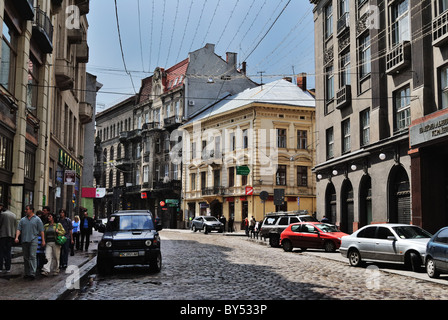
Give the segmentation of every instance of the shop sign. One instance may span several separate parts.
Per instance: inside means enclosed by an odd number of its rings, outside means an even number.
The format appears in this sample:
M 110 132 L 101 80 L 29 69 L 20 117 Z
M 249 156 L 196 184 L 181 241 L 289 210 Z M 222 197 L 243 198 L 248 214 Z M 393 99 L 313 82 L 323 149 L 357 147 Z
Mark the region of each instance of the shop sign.
M 444 137 L 448 137 L 448 115 L 445 113 L 437 117 L 415 125 L 410 128 L 410 143 L 411 147 L 416 146 L 420 144 L 428 142 Z

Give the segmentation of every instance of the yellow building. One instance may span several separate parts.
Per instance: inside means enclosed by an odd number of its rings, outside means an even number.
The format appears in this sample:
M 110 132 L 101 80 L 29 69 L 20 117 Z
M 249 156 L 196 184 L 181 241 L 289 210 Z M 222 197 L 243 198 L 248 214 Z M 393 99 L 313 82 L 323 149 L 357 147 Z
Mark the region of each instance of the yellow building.
M 257 221 L 262 220 L 265 213 L 276 211 L 289 211 L 306 210 L 310 215 L 316 211 L 315 194 L 315 179 L 311 171 L 315 163 L 315 100 L 312 94 L 289 81 L 283 79 L 245 91 L 237 95 L 227 97 L 206 108 L 181 127 L 184 132 L 183 143 L 182 208 L 185 220 L 200 215 L 224 216 L 227 220 L 234 217 L 234 227 L 237 231 L 242 228 L 242 223 L 246 217 L 250 219 L 254 216 Z M 262 201 L 260 194 L 266 194 L 266 200 Z

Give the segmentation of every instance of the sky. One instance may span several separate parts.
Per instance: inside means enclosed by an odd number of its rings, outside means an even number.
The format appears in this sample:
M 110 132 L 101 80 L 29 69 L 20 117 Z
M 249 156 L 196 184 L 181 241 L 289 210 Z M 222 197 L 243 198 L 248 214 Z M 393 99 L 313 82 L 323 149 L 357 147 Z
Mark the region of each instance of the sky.
M 166 69 L 189 57 L 188 53 L 204 47 L 208 43 L 215 44 L 215 53 L 225 59 L 227 51 L 238 53 L 238 68 L 244 60 L 247 64 L 247 74 L 253 81 L 260 83 L 263 75 L 263 83 L 268 83 L 283 77 L 304 72 L 308 73 L 308 88 L 314 88 L 314 38 L 313 7 L 308 0 L 116 0 L 117 7 L 114 0 L 95 0 L 90 2 L 90 11 L 87 17 L 89 24 L 88 39 L 90 54 L 87 72 L 97 76 L 98 82 L 104 84 L 97 97 L 97 113 L 102 111 L 120 102 L 139 91 L 141 80 L 152 75 L 157 66 Z

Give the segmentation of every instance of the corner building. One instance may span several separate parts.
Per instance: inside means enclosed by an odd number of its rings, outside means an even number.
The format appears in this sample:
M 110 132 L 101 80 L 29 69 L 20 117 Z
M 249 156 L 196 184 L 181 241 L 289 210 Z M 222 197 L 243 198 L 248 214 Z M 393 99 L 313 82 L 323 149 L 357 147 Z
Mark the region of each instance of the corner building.
M 448 1 L 432 1 L 402 0 L 388 1 L 309 0 L 314 5 L 316 68 L 316 116 L 318 136 L 317 164 L 314 169 L 317 179 L 318 216 L 326 215 L 345 232 L 350 233 L 367 224 L 374 223 L 395 222 L 416 224 L 432 232 L 448 223 L 447 207 L 448 199 L 448 175 L 444 165 L 447 159 L 446 136 L 443 121 L 447 106 L 447 55 L 446 38 Z

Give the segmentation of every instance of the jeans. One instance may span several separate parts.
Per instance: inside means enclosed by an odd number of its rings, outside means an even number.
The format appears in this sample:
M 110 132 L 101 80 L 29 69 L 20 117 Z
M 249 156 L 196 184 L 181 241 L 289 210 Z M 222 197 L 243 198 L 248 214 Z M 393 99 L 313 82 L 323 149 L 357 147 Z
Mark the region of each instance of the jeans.
M 53 272 L 58 273 L 59 271 L 59 261 L 61 249 L 61 246 L 57 244 L 54 242 L 49 242 L 47 243 L 46 244 L 46 249 L 45 254 L 47 261 L 47 263 L 43 266 L 42 271 L 48 273 Z
M 30 276 L 34 277 L 36 272 L 37 267 L 37 263 L 36 254 L 38 243 L 36 242 L 23 242 L 22 245 L 24 264 L 24 268 L 25 276 Z
M 81 230 L 81 249 L 82 251 L 84 246 L 86 252 L 87 251 L 88 251 L 89 246 L 90 242 L 90 234 L 89 230 Z M 84 245 L 84 240 L 85 242 L 85 248 Z
M 3 270 L 3 265 L 5 268 L 5 270 L 10 270 L 11 266 L 11 250 L 14 239 L 15 238 L 6 237 L 2 237 L 4 238 L 0 238 L 0 270 Z
M 66 234 L 67 240 L 64 244 L 60 246 L 60 266 L 63 267 L 67 267 L 68 263 L 68 257 L 70 250 L 70 246 L 71 242 L 69 234 L 68 237 Z

